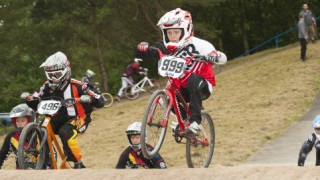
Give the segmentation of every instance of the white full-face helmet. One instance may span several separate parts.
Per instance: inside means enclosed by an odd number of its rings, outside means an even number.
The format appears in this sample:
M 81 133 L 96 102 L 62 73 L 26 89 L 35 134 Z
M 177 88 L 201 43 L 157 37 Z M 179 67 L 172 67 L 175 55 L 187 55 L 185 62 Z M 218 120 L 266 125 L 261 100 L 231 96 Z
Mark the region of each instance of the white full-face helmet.
M 135 122 L 131 124 L 130 124 L 127 129 L 126 132 L 130 147 L 135 151 L 137 151 L 141 149 L 141 143 L 136 145 L 132 144 L 130 136 L 133 135 L 140 135 L 141 133 L 141 124 L 142 126 L 141 122 Z M 147 139 L 147 132 L 146 134 L 146 141 Z
M 49 83 L 49 87 L 54 90 L 59 89 L 64 82 L 70 79 L 71 73 L 71 69 L 70 64 L 65 54 L 59 51 L 47 58 L 45 62 L 41 64 L 40 68 L 44 68 L 45 73 L 47 77 Z M 55 82 L 53 82 L 53 79 L 55 79 Z
M 161 28 L 163 36 L 163 40 L 164 44 L 168 50 L 172 53 L 173 53 L 177 50 L 183 47 L 194 34 L 192 20 L 190 12 L 178 8 L 176 9 L 171 11 L 162 16 L 157 25 Z M 179 39 L 178 43 L 173 42 L 169 42 L 166 31 L 169 29 L 182 29 L 182 33 Z
M 143 60 L 139 58 L 134 58 L 134 62 L 139 65 L 141 61 L 142 63 Z

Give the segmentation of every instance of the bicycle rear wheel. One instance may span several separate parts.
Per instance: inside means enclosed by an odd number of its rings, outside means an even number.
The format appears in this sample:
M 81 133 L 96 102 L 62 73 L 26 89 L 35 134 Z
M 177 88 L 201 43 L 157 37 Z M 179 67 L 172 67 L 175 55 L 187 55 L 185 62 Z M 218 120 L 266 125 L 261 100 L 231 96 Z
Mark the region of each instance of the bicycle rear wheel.
M 102 93 L 101 95 L 103 96 L 105 100 L 105 103 L 104 107 L 111 107 L 113 104 L 114 100 L 111 94 L 107 93 Z
M 45 146 L 46 139 L 43 139 L 39 125 L 35 123 L 29 123 L 28 125 L 24 127 L 22 131 L 19 139 L 18 148 L 18 161 L 20 169 L 42 169 L 45 160 L 46 148 L 46 144 Z
M 168 120 L 165 118 L 168 106 L 168 104 L 167 95 L 162 91 L 158 90 L 153 94 L 149 100 L 145 110 L 144 115 L 142 120 L 141 135 L 140 139 L 141 143 L 141 149 L 143 154 L 145 158 L 150 159 L 154 158 L 158 153 L 161 147 L 164 140 L 167 128 Z M 147 148 L 147 144 L 154 148 Z
M 129 100 L 133 100 L 137 99 L 139 95 L 139 91 L 137 87 L 136 89 L 136 86 L 131 85 L 127 87 L 126 87 L 125 91 L 125 95 Z
M 147 91 L 151 93 L 153 93 L 157 90 L 160 90 L 160 84 L 158 80 L 154 79 L 150 79 L 150 80 L 152 84 L 152 85 L 148 82 L 147 81 L 146 87 Z
M 221 65 L 216 64 L 212 64 L 212 67 L 214 71 L 214 75 L 216 75 L 220 73 L 221 69 Z
M 213 155 L 215 143 L 215 135 L 214 124 L 209 114 L 205 113 L 201 113 L 202 122 L 201 123 L 203 129 L 199 134 L 199 135 L 194 138 L 190 139 L 190 138 L 187 139 L 186 148 L 186 155 L 187 163 L 189 168 L 207 168 L 209 165 L 211 161 Z

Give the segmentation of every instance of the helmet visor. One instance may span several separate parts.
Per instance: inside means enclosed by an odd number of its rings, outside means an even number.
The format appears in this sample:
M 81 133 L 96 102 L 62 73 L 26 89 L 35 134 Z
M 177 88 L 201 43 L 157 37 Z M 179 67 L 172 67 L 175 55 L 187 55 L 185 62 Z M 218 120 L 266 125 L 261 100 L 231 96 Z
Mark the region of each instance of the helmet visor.
M 49 80 L 52 80 L 53 78 L 57 80 L 60 80 L 64 75 L 66 73 L 65 70 L 59 70 L 57 71 L 45 71 L 46 75 Z

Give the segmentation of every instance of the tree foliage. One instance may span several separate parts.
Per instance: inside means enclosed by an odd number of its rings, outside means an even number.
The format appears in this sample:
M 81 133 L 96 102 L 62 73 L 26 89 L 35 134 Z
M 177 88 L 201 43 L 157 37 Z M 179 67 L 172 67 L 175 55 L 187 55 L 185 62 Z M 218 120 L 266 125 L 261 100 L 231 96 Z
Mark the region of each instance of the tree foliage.
M 19 95 L 25 91 L 31 92 L 38 91 L 40 87 L 46 80 L 43 70 L 39 68 L 40 64 L 49 56 L 57 51 L 63 51 L 70 60 L 72 68 L 72 76 L 77 79 L 81 79 L 87 69 L 92 69 L 97 75 L 93 78 L 112 94 L 116 94 L 121 85 L 121 75 L 126 67 L 133 59 L 133 50 L 140 41 L 147 41 L 151 43 L 161 40 L 161 33 L 156 24 L 160 17 L 168 11 L 180 7 L 191 12 L 196 36 L 210 41 L 216 48 L 225 52 L 230 60 L 268 39 L 295 26 L 298 20 L 298 15 L 304 1 L 300 0 L 293 1 L 289 0 L 278 1 L 272 0 L 206 0 L 202 1 L 188 0 L 178 0 L 174 1 L 166 0 L 108 0 L 104 1 L 94 0 L 75 0 L 71 1 L 55 0 L 0 0 L 0 65 L 2 69 L 0 73 L 0 93 L 0 112 L 9 111 L 15 105 L 21 102 Z M 143 61 L 142 65 L 150 70 L 150 76 L 157 76 L 157 59 L 151 59 Z M 279 43 L 283 45 L 297 41 L 297 32 L 293 32 L 280 38 Z M 315 0 L 309 0 L 309 6 L 315 15 L 320 14 L 320 4 Z M 273 42 L 259 49 L 274 47 Z

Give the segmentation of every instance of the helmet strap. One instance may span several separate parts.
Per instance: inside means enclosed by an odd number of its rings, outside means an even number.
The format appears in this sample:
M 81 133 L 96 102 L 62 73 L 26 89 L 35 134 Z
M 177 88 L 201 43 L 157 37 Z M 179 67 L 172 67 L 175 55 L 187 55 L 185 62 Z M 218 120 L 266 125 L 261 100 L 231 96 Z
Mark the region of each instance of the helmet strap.
M 62 91 L 66 86 L 68 83 L 68 79 L 66 79 L 61 85 L 59 89 Z

